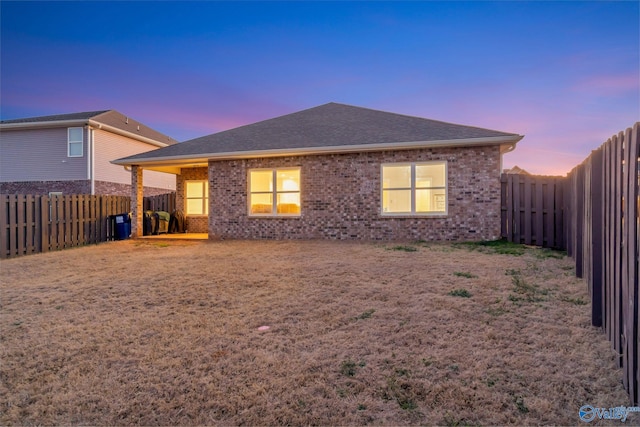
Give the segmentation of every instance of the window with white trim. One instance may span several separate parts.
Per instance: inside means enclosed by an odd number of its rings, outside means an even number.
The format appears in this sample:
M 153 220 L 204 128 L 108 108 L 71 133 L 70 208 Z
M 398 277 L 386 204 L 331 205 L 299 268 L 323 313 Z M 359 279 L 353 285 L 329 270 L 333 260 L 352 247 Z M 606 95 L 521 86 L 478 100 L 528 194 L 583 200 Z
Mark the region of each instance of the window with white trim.
M 201 216 L 208 215 L 208 181 L 204 180 L 185 181 L 185 205 L 186 215 L 193 216 Z
M 383 164 L 381 168 L 382 178 L 382 202 L 381 211 L 382 215 L 447 215 L 447 161 L 434 161 L 432 162 L 410 163 Z
M 83 143 L 84 129 L 81 127 L 72 127 L 68 129 L 68 157 L 83 157 Z
M 284 168 L 280 169 L 256 169 L 248 171 L 249 193 L 248 212 L 250 216 L 299 216 L 301 211 L 300 194 L 300 168 Z

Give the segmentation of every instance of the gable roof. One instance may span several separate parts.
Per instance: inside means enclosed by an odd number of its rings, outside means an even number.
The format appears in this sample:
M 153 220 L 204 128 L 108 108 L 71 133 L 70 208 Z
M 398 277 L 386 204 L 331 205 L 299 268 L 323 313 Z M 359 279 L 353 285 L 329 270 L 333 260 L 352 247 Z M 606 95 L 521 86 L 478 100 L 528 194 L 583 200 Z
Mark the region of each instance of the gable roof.
M 513 168 L 503 170 L 503 173 L 508 174 L 521 174 L 530 175 L 529 172 L 528 172 L 522 168 L 516 165 L 512 167 Z
M 5 120 L 0 121 L 0 130 L 12 130 L 42 128 L 76 126 L 83 126 L 87 125 L 137 139 L 160 147 L 176 144 L 176 140 L 153 129 L 115 110 L 101 110 L 99 111 L 83 112 L 42 116 Z
M 513 147 L 522 137 L 521 135 L 421 118 L 335 103 L 329 103 L 320 106 L 190 140 L 169 147 L 116 160 L 112 163 L 127 165 L 161 164 L 202 161 L 209 159 L 222 159 L 369 151 L 392 150 L 430 147 L 480 145 L 497 145 Z

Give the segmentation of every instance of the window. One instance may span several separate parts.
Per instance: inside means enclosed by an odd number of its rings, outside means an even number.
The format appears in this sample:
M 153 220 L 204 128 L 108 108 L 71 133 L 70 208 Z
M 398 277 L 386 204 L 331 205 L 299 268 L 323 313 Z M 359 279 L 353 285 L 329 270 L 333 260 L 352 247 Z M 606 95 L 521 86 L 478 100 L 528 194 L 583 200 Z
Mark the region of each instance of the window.
M 81 127 L 73 127 L 68 129 L 68 157 L 83 157 L 83 139 L 84 129 Z
M 404 164 L 382 164 L 382 215 L 416 215 L 447 214 L 447 167 L 446 162 L 437 162 L 414 163 Z
M 254 216 L 299 216 L 301 211 L 300 196 L 300 168 L 289 168 L 287 169 L 258 169 L 249 171 L 249 215 Z
M 200 181 L 185 181 L 186 197 L 186 215 L 196 216 L 197 215 L 208 215 L 208 181 L 204 180 Z

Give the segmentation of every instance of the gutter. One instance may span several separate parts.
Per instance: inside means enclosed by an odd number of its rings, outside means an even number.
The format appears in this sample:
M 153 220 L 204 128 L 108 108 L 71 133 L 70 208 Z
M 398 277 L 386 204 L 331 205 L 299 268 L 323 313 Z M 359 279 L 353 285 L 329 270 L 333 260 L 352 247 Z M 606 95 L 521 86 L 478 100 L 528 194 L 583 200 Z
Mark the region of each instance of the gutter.
M 68 127 L 78 127 L 89 126 L 97 129 L 101 129 L 116 134 L 141 141 L 157 147 L 165 147 L 170 145 L 168 144 L 105 124 L 99 122 L 91 119 L 77 119 L 73 120 L 50 121 L 34 122 L 10 123 L 0 124 L 0 131 L 4 130 L 25 129 L 30 129 Z
M 421 148 L 439 148 L 448 147 L 452 148 L 489 145 L 501 145 L 501 155 L 502 154 L 513 150 L 518 142 L 525 136 L 521 135 L 500 137 L 456 139 L 452 140 L 424 141 L 415 141 L 390 144 L 386 143 L 352 145 L 302 148 L 224 152 L 220 153 L 207 153 L 195 155 L 191 154 L 161 157 L 150 157 L 126 160 L 126 158 L 111 161 L 111 163 L 119 165 L 141 165 L 148 164 L 157 166 L 166 165 L 174 165 L 178 163 L 184 163 L 205 162 L 211 160 L 232 160 L 266 157 L 300 156 L 326 154 L 355 153 L 364 152 L 405 150 Z M 507 146 L 506 151 L 502 149 L 502 146 Z
M 88 124 L 88 121 L 85 119 L 75 119 L 73 120 L 47 121 L 37 122 L 30 122 L 10 123 L 0 124 L 0 130 L 8 130 L 26 128 L 42 128 L 65 127 L 84 126 Z

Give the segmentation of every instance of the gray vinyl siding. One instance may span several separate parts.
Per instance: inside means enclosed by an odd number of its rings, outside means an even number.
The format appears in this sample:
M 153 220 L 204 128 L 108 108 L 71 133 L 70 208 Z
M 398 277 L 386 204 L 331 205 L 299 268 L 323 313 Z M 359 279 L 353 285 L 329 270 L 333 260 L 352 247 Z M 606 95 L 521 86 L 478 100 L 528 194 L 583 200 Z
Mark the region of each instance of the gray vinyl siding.
M 158 148 L 156 146 L 102 130 L 94 130 L 94 137 L 95 165 L 95 177 L 96 181 L 101 181 L 125 184 L 131 184 L 131 172 L 124 169 L 124 166 L 111 164 L 110 161 L 123 157 L 145 152 Z M 143 173 L 143 183 L 145 187 L 149 187 L 165 189 L 168 191 L 174 191 L 176 182 L 175 175 L 145 170 Z
M 0 134 L 0 182 L 25 181 L 50 181 L 83 180 L 88 179 L 87 164 L 87 131 L 84 129 L 83 148 L 83 157 L 67 157 L 67 127 L 60 128 L 29 130 L 3 130 Z

